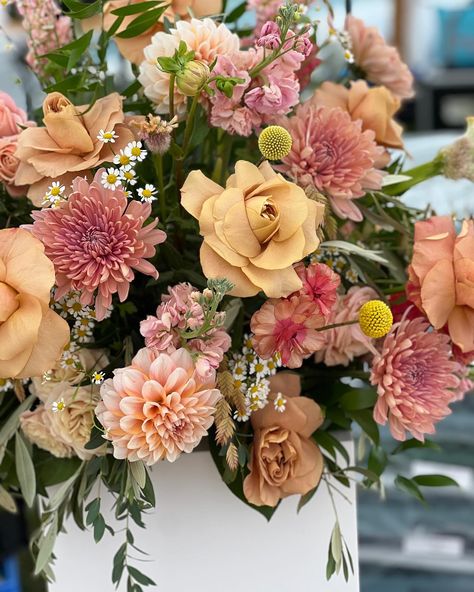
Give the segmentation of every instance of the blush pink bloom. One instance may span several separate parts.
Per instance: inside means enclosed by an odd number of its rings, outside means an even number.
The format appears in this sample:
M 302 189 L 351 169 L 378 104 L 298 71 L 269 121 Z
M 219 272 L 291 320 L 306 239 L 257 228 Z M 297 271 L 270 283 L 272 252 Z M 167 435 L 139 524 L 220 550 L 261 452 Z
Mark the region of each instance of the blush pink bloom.
M 6 137 L 15 136 L 21 132 L 22 127 L 27 126 L 27 116 L 24 110 L 23 110 L 16 105 L 12 97 L 8 94 L 0 90 L 0 139 Z
M 371 383 L 377 387 L 378 398 L 374 411 L 374 418 L 377 423 L 384 425 L 388 422 L 393 438 L 404 442 L 407 431 L 416 439 L 424 442 L 424 434 L 435 434 L 435 424 L 451 413 L 448 405 L 456 399 L 456 392 L 452 390 L 459 388 L 459 379 L 456 375 L 460 366 L 452 359 L 450 341 L 447 335 L 430 330 L 430 324 L 422 318 L 411 320 L 404 319 L 395 325 L 385 339 L 380 353 L 374 357 L 371 375 Z
M 97 319 L 102 320 L 111 304 L 113 294 L 118 293 L 121 302 L 127 298 L 130 284 L 134 278 L 134 270 L 158 278 L 158 270 L 147 260 L 155 255 L 155 245 L 163 243 L 167 235 L 156 227 L 158 220 L 144 226 L 151 213 L 151 205 L 134 201 L 128 202 L 122 189 L 109 190 L 103 187 L 100 181 L 103 169 L 96 173 L 94 181 L 90 184 L 83 178 L 77 177 L 73 183 L 73 191 L 68 199 L 55 208 L 32 212 L 35 223 L 31 226 L 32 233 L 43 242 L 46 254 L 54 264 L 57 286 L 55 295 L 57 300 L 73 289 L 81 292 L 81 304 L 86 305 L 93 303 L 96 291 L 95 303 Z
M 360 121 L 352 121 L 348 113 L 339 108 L 316 107 L 308 101 L 298 107 L 294 117 L 281 119 L 280 124 L 288 129 L 293 139 L 292 151 L 284 160 L 280 169 L 304 187 L 313 185 L 320 191 L 328 195 L 333 210 L 340 218 L 361 221 L 363 216 L 353 200 L 364 195 L 367 190 L 381 189 L 383 173 L 375 168 L 377 161 L 384 153 L 384 149 L 376 145 L 374 132 L 370 130 L 362 131 Z
M 387 45 L 384 39 L 375 27 L 367 27 L 362 20 L 356 18 L 349 14 L 346 19 L 345 26 L 351 40 L 351 47 L 356 65 L 362 69 L 370 82 L 387 87 L 393 94 L 401 99 L 414 97 L 413 77 L 407 65 L 402 61 L 396 48 Z
M 142 460 L 148 465 L 152 465 L 163 459 L 174 462 L 182 452 L 190 453 L 206 435 L 214 420 L 215 405 L 222 395 L 215 387 L 215 372 L 206 381 L 198 374 L 191 355 L 182 348 L 170 354 L 156 352 L 146 347 L 137 353 L 130 366 L 116 370 L 113 379 L 106 380 L 101 388 L 101 400 L 96 409 L 96 414 L 113 445 L 115 458 L 133 461 Z
M 303 263 L 299 263 L 295 266 L 295 270 L 303 283 L 302 289 L 293 295 L 301 300 L 304 299 L 317 306 L 320 314 L 327 320 L 328 320 L 337 302 L 337 291 L 340 285 L 340 276 L 324 264 L 318 263 L 311 263 L 307 268 Z
M 289 368 L 296 368 L 301 366 L 303 361 L 324 345 L 323 333 L 316 330 L 325 325 L 324 317 L 318 314 L 310 307 L 306 301 L 300 302 L 298 298 L 267 300 L 259 310 L 251 318 L 251 330 L 253 334 L 253 345 L 258 355 L 264 359 L 268 359 L 276 353 L 280 354 L 283 365 Z
M 371 339 L 363 334 L 358 324 L 354 324 L 320 332 L 324 339 L 324 344 L 316 354 L 315 358 L 318 363 L 323 362 L 326 366 L 347 365 L 355 358 L 371 352 L 376 353 Z M 329 324 L 337 324 L 357 320 L 359 311 L 362 305 L 371 300 L 379 298 L 377 294 L 371 287 L 360 287 L 354 286 L 343 296 L 338 296 L 336 307 L 329 319 Z

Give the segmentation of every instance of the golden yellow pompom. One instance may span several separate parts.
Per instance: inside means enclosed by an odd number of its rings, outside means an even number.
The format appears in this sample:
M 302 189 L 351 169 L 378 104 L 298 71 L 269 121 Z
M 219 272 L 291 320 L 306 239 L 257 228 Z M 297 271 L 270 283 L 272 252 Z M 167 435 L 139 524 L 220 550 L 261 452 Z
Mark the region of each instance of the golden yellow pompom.
M 282 159 L 288 155 L 292 146 L 292 139 L 290 134 L 284 127 L 273 125 L 264 129 L 261 133 L 258 140 L 259 148 L 264 158 L 273 161 Z
M 369 337 L 374 338 L 381 338 L 388 334 L 393 324 L 393 315 L 388 305 L 379 300 L 371 300 L 363 305 L 359 312 L 359 324 L 363 333 Z

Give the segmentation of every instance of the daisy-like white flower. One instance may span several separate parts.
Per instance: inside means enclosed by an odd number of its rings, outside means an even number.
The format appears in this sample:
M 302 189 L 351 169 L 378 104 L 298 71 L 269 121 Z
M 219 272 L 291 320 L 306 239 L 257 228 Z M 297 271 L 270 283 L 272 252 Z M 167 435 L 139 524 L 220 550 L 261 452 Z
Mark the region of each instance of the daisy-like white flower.
M 102 173 L 101 182 L 103 186 L 107 189 L 113 190 L 121 185 L 120 174 L 118 170 L 111 167 Z
M 85 307 L 80 303 L 79 299 L 80 295 L 77 293 L 70 293 L 70 295 L 65 299 L 66 309 L 69 314 L 75 318 L 79 318 L 83 316 L 87 316 L 88 311 L 89 307 Z
M 250 364 L 250 374 L 254 374 L 258 380 L 263 378 L 269 374 L 268 367 L 266 361 L 258 357 L 256 357 L 254 361 Z
M 245 334 L 244 337 L 244 342 L 242 350 L 243 354 L 252 353 L 254 352 L 252 340 L 252 338 L 250 334 Z
M 246 407 L 245 409 L 237 410 L 235 410 L 233 416 L 236 421 L 241 422 L 245 422 L 249 420 L 250 416 L 250 412 L 248 408 Z
M 243 393 L 245 393 L 247 389 L 247 386 L 243 379 L 234 379 L 234 388 L 237 389 Z
M 235 360 L 232 367 L 232 374 L 235 380 L 236 379 L 240 379 L 244 378 L 247 374 L 247 365 L 245 360 L 242 356 L 238 356 Z
M 64 410 L 66 406 L 65 402 L 63 398 L 62 398 L 57 401 L 55 401 L 52 403 L 51 410 L 54 412 L 52 413 L 57 413 L 62 411 Z
M 124 151 L 127 156 L 129 156 L 130 160 L 135 161 L 141 162 L 145 159 L 147 155 L 147 151 L 143 147 L 142 141 L 133 141 L 126 146 Z
M 122 172 L 121 173 L 120 177 L 122 181 L 129 184 L 133 186 L 137 183 L 137 176 L 135 171 L 132 166 L 129 164 L 128 165 L 122 166 L 120 170 Z
M 0 378 L 0 392 L 5 392 L 10 390 L 13 388 L 13 384 L 10 379 Z
M 116 165 L 121 167 L 121 171 L 124 167 L 131 166 L 131 163 L 133 163 L 133 159 L 128 155 L 126 154 L 124 150 L 121 149 L 114 157 L 113 162 Z
M 80 361 L 77 355 L 72 352 L 66 351 L 68 352 L 64 352 L 63 356 L 60 363 L 60 366 L 65 369 L 76 367 L 80 362 Z
M 286 405 L 287 401 L 283 396 L 281 392 L 278 392 L 273 402 L 274 403 L 274 407 L 277 412 L 283 413 L 286 409 Z
M 351 268 L 352 269 L 347 270 L 345 274 L 345 277 L 350 283 L 355 284 L 358 282 L 358 274 L 355 270 Z
M 254 412 L 265 407 L 268 403 L 269 385 L 268 381 L 262 380 L 248 387 L 246 400 L 250 411 Z
M 344 52 L 344 57 L 346 61 L 350 64 L 353 64 L 354 62 L 354 54 L 348 49 L 347 48 Z
M 65 189 L 64 185 L 57 181 L 54 181 L 50 187 L 45 195 L 44 200 L 42 205 L 51 205 L 54 207 L 59 204 L 61 200 L 65 199 L 64 193 Z
M 97 137 L 98 140 L 104 143 L 115 143 L 115 141 L 118 137 L 114 130 L 108 131 L 101 129 L 98 134 Z
M 277 368 L 281 367 L 282 363 L 281 362 L 281 357 L 279 353 L 280 352 L 276 352 L 270 359 L 266 360 L 266 362 L 270 376 L 276 373 L 277 369 Z
M 94 372 L 92 375 L 91 380 L 93 384 L 98 385 L 102 384 L 105 378 L 105 373 L 103 372 Z
M 79 327 L 73 327 L 71 333 L 72 339 L 81 344 L 88 343 L 92 342 L 92 337 L 93 335 L 91 330 L 87 328 Z
M 151 203 L 151 202 L 157 200 L 156 195 L 157 191 L 155 187 L 151 184 L 146 184 L 144 188 L 139 188 L 137 192 L 139 196 L 143 202 Z

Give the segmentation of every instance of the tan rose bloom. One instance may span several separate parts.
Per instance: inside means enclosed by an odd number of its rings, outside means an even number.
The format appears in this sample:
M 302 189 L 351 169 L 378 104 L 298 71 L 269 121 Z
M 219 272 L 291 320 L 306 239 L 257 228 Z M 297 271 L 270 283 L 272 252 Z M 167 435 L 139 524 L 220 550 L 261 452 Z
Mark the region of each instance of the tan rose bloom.
M 254 295 L 263 290 L 267 296 L 272 298 L 285 297 L 301 288 L 302 284 L 292 265 L 317 249 L 319 242 L 316 231 L 323 217 L 324 207 L 308 198 L 303 190 L 273 171 L 267 161 L 258 168 L 245 160 L 236 163 L 235 172 L 227 181 L 225 189 L 208 178 L 200 171 L 191 171 L 181 191 L 183 207 L 199 221 L 201 234 L 204 238 L 200 253 L 203 271 L 207 278 L 225 277 L 235 285 L 232 295 L 245 297 Z
M 27 188 L 15 186 L 15 177 L 19 162 L 19 161 L 15 155 L 17 144 L 17 136 L 13 136 L 0 139 L 0 182 L 4 184 L 7 192 L 13 197 L 18 197 L 26 194 Z
M 41 375 L 55 365 L 69 339 L 69 327 L 67 322 L 49 308 L 50 291 L 55 281 L 54 266 L 44 254 L 44 248 L 41 242 L 24 229 L 13 228 L 0 230 L 0 377 L 11 378 L 24 378 Z
M 254 431 L 254 438 L 249 466 L 250 472 L 244 481 L 243 487 L 245 496 L 250 503 L 259 506 L 263 505 L 275 507 L 279 500 L 293 494 L 303 495 L 315 488 L 320 481 L 323 469 L 323 457 L 317 445 L 311 438 L 312 434 L 323 424 L 324 418 L 320 407 L 312 400 L 306 397 L 300 396 L 300 379 L 298 375 L 282 372 L 271 378 L 269 402 L 264 408 L 252 414 L 251 420 Z M 286 409 L 282 412 L 276 411 L 272 402 L 279 392 L 286 398 Z
M 351 88 L 331 82 L 324 82 L 310 100 L 317 106 L 339 107 L 348 112 L 353 120 L 362 120 L 362 130 L 374 130 L 377 143 L 386 147 L 395 148 L 403 148 L 402 133 L 403 129 L 393 118 L 400 107 L 401 102 L 385 86 L 371 87 L 362 79 L 351 83 Z
M 32 411 L 28 411 L 22 414 L 20 418 L 21 427 L 24 433 L 31 442 L 35 444 L 40 448 L 49 452 L 54 456 L 60 458 L 66 458 L 71 456 L 71 449 L 52 432 L 48 418 L 48 412 L 43 404 Z
M 43 104 L 44 122 L 45 127 L 27 128 L 19 134 L 16 155 L 20 162 L 15 179 L 16 185 L 29 185 L 28 196 L 36 206 L 41 204 L 47 191 L 53 181 L 59 181 L 68 187 L 76 176 L 90 173 L 90 169 L 114 158 L 114 153 L 118 152 L 134 139 L 134 135 L 124 123 L 124 114 L 122 108 L 122 99 L 118 93 L 113 93 L 96 101 L 93 106 L 74 106 L 62 93 L 54 92 L 46 96 Z M 104 143 L 96 138 L 101 129 L 105 131 L 115 131 L 119 137 L 114 144 Z

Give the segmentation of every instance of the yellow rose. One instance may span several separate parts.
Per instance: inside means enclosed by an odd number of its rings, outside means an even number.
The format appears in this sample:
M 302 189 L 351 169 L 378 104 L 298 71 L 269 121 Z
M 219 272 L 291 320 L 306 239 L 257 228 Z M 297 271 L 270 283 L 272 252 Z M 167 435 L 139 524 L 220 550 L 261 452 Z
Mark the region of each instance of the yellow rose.
M 181 202 L 184 208 L 199 221 L 201 234 L 204 238 L 200 253 L 203 271 L 207 278 L 225 277 L 235 285 L 231 294 L 244 297 L 252 296 L 263 290 L 268 297 L 275 298 L 284 297 L 301 288 L 302 284 L 292 265 L 317 249 L 319 242 L 316 231 L 323 217 L 324 207 L 316 202 L 309 199 L 301 188 L 274 172 L 266 161 L 258 168 L 245 160 L 236 163 L 235 172 L 227 181 L 225 189 L 208 178 L 200 171 L 191 171 L 181 191 Z

